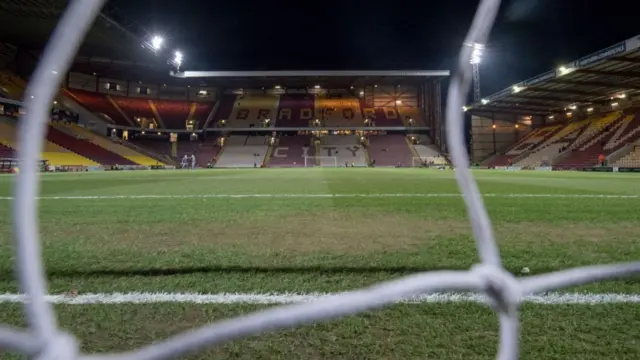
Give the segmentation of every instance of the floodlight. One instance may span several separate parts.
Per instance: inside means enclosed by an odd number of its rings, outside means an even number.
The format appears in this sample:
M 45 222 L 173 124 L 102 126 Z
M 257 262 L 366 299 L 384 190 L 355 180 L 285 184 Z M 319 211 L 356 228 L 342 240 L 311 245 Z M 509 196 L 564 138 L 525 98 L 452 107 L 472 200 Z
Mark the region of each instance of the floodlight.
M 471 64 L 474 65 L 480 64 L 482 60 L 482 57 L 485 46 L 482 44 L 475 43 L 470 46 L 473 48 L 470 61 Z
M 174 54 L 174 62 L 180 66 L 183 60 L 183 55 L 180 51 L 176 51 Z
M 320 89 L 320 85 L 315 85 L 314 88 L 316 89 Z
M 151 40 L 151 44 L 153 49 L 157 51 L 158 50 L 160 49 L 164 40 L 163 38 L 157 35 L 155 35 Z
M 490 101 L 487 99 L 482 99 L 481 102 L 484 106 L 485 105 L 489 103 Z
M 524 90 L 524 87 L 518 86 L 519 85 L 514 85 L 513 87 L 513 91 L 514 93 L 518 93 L 523 90 Z

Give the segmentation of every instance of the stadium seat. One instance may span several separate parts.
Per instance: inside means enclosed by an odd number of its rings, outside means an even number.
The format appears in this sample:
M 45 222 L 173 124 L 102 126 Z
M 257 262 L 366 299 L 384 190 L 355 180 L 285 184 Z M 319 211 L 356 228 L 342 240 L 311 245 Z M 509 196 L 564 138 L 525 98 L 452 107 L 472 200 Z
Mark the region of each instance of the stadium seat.
M 371 161 L 375 161 L 375 166 L 387 167 L 396 166 L 399 164 L 402 166 L 411 166 L 413 155 L 408 145 L 404 135 L 392 134 L 388 135 L 370 136 L 367 148 Z
M 159 128 L 160 126 L 157 122 L 156 116 L 153 111 L 151 107 L 148 99 L 132 98 L 125 97 L 119 96 L 111 96 L 116 105 L 123 112 L 127 115 L 129 119 L 135 121 L 136 118 L 144 118 L 151 121 L 156 121 L 156 124 Z
M 135 151 L 132 149 L 117 143 L 115 143 L 107 138 L 96 134 L 78 125 L 73 124 L 71 125 L 54 125 L 58 130 L 62 128 L 74 133 L 78 136 L 83 138 L 88 141 L 107 150 L 119 155 L 137 164 L 148 166 L 155 165 L 159 162 L 154 159 Z
M 226 126 L 226 122 L 230 117 L 235 105 L 237 96 L 227 94 L 222 96 L 217 110 L 213 118 L 213 124 L 210 124 L 209 127 L 216 127 L 221 126 L 221 122 L 224 121 Z
M 621 148 L 626 144 L 636 141 L 640 138 L 640 111 L 635 114 L 626 116 L 620 123 L 613 127 L 611 136 L 607 141 L 604 150 L 606 155 L 610 154 Z
M 308 161 L 315 156 L 315 147 L 311 146 L 311 137 L 302 135 L 294 135 L 292 136 L 283 136 L 278 139 L 278 143 L 274 148 L 269 163 L 269 167 L 305 167 L 305 155 Z
M 224 146 L 214 167 L 230 167 L 235 168 L 261 166 L 265 158 L 268 148 L 268 136 L 251 137 L 240 135 L 231 135 L 225 141 Z
M 227 120 L 226 127 L 235 128 L 262 127 L 261 122 L 267 119 L 271 120 L 270 126 L 274 126 L 276 119 L 276 113 L 278 109 L 279 95 L 245 95 L 236 97 L 234 106 L 230 115 Z
M 421 108 L 402 106 L 397 106 L 396 108 L 401 120 L 405 126 L 415 126 L 417 127 L 422 126 L 426 126 Z
M 397 109 L 394 107 L 373 107 L 368 105 L 362 100 L 360 100 L 360 105 L 362 113 L 363 120 L 368 119 L 374 122 L 376 126 L 382 126 L 380 127 L 391 126 L 404 126 L 403 121 L 398 113 Z
M 440 155 L 440 151 L 436 147 L 432 145 L 413 145 L 416 152 L 422 161 L 426 161 L 433 165 L 446 165 L 447 163 L 446 159 Z M 412 167 L 417 165 L 412 158 Z
M 555 169 L 572 169 L 581 168 L 587 166 L 592 166 L 597 163 L 598 155 L 608 153 L 603 148 L 603 144 L 606 144 L 617 128 L 615 125 L 623 122 L 622 112 L 616 112 L 600 117 L 594 117 L 590 120 L 590 124 L 574 142 L 560 160 L 553 164 Z
M 135 124 L 125 117 L 125 115 L 119 111 L 105 94 L 75 89 L 64 89 L 63 94 L 70 97 L 77 102 L 108 122 L 122 126 L 135 126 Z
M 1 143 L 0 144 L 0 158 L 6 158 L 4 159 L 10 158 L 14 158 L 14 149 Z
M 199 129 L 203 128 L 210 114 L 214 107 L 214 103 L 205 103 L 197 102 L 192 104 L 194 108 L 190 119 L 196 120 Z
M 583 121 L 574 122 L 567 125 L 556 132 L 547 139 L 541 142 L 541 144 L 536 147 L 525 157 L 518 160 L 515 165 L 521 167 L 537 167 L 544 163 L 544 164 L 551 165 L 560 154 L 562 149 L 569 146 L 589 124 L 590 120 L 581 120 Z
M 75 153 L 92 160 L 97 163 L 104 165 L 135 165 L 137 164 L 130 160 L 90 142 L 76 137 L 71 136 L 51 125 L 48 128 L 47 140 L 65 148 Z
M 616 167 L 640 167 L 640 145 L 634 145 L 632 151 L 625 155 L 615 162 L 609 165 Z
M 321 120 L 323 125 L 329 127 L 362 126 L 364 123 L 362 114 L 359 108 L 359 103 L 358 99 L 347 96 L 338 98 L 316 97 L 315 102 L 315 114 L 317 118 Z
M 168 129 L 180 129 L 184 130 L 186 127 L 186 122 L 191 114 L 192 108 L 192 103 L 180 101 L 162 100 L 152 100 L 153 104 L 156 108 L 164 126 Z
M 0 97 L 3 97 L 15 100 L 19 100 L 22 99 L 24 92 L 26 88 L 26 83 L 22 79 L 11 72 L 6 70 L 0 70 Z
M 360 138 L 355 135 L 326 135 L 321 138 L 321 142 L 317 156 L 322 158 L 327 157 L 335 157 L 338 166 L 344 166 L 346 162 L 349 166 L 353 164 L 360 167 L 367 166 L 367 159 L 366 150 L 360 142 Z
M 309 122 L 315 119 L 315 107 L 314 103 L 315 99 L 314 95 L 310 94 L 285 94 L 280 97 L 279 105 L 277 114 L 276 123 L 276 127 L 305 127 L 309 126 Z
M 41 158 L 48 161 L 51 165 L 62 166 L 95 166 L 99 165 L 98 163 L 71 151 L 52 142 L 47 139 L 44 143 L 43 151 L 41 155 Z M 15 126 L 16 120 L 8 118 L 0 118 L 0 143 L 7 147 L 14 149 L 18 149 L 19 146 L 17 142 L 16 135 L 17 130 Z

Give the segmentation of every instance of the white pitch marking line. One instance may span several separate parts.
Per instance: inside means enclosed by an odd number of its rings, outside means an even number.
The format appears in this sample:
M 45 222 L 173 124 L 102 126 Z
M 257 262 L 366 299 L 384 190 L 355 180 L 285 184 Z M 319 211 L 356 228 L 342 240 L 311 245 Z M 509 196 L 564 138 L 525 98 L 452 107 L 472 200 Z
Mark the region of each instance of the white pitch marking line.
M 330 293 L 225 293 L 210 294 L 190 293 L 149 293 L 136 292 L 132 293 L 88 293 L 75 296 L 65 295 L 46 295 L 46 301 L 56 304 L 84 305 L 91 304 L 135 304 L 168 303 L 215 304 L 284 304 L 316 301 L 334 295 Z M 622 303 L 640 304 L 640 294 L 600 293 L 555 293 L 527 296 L 524 301 L 528 303 L 551 305 L 577 304 L 592 305 Z M 437 293 L 421 295 L 405 299 L 398 302 L 415 304 L 424 303 L 484 303 L 488 300 L 484 295 L 465 293 Z M 24 294 L 0 294 L 0 303 L 23 303 L 28 300 Z
M 172 195 L 109 195 L 87 196 L 48 196 L 38 197 L 39 200 L 98 200 L 121 199 L 180 199 L 203 198 L 383 198 L 387 197 L 412 198 L 451 197 L 461 197 L 461 194 L 455 193 L 441 193 L 419 194 L 404 193 L 392 194 L 380 194 L 373 193 L 369 194 L 194 194 Z M 505 198 L 569 198 L 578 199 L 582 198 L 589 199 L 595 198 L 608 199 L 639 199 L 640 195 L 598 194 L 483 194 L 482 197 Z M 0 197 L 0 200 L 13 200 L 13 197 Z

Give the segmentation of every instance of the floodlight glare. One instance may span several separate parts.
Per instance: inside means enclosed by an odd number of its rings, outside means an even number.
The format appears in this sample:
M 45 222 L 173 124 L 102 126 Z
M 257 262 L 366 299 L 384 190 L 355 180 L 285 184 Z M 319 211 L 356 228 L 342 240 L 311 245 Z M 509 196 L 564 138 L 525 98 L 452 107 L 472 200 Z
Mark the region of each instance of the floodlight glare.
M 484 47 L 485 48 L 483 44 L 482 44 L 475 43 L 470 46 L 473 48 L 471 56 L 470 63 L 473 65 L 481 64 Z
M 152 48 L 155 50 L 159 50 L 161 47 L 164 40 L 163 38 L 157 35 L 153 37 L 151 41 Z
M 485 105 L 489 103 L 490 101 L 487 99 L 482 99 L 481 102 L 484 106 Z
M 176 51 L 174 54 L 174 60 L 177 64 L 181 64 L 183 59 L 183 55 L 180 51 Z

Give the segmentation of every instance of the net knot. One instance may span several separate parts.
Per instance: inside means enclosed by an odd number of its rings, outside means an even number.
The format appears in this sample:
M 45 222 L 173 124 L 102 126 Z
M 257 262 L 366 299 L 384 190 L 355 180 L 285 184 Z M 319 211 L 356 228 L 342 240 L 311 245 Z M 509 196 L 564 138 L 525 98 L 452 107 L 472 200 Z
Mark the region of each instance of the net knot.
M 78 344 L 75 338 L 71 335 L 67 333 L 58 333 L 50 340 L 46 342 L 38 354 L 33 358 L 37 360 L 73 360 L 78 358 Z
M 514 314 L 518 309 L 522 300 L 522 291 L 519 283 L 513 275 L 501 267 L 483 264 L 480 264 L 473 267 L 472 271 L 484 281 L 483 289 L 485 293 L 489 298 L 491 306 L 497 311 L 507 314 Z

